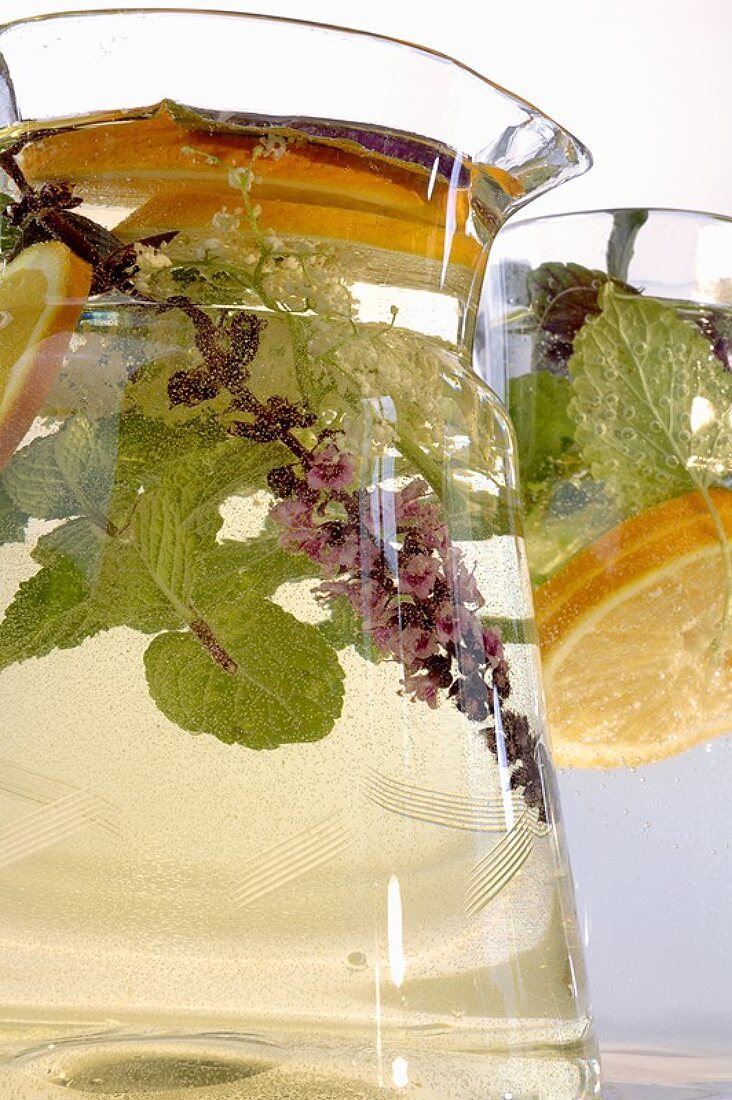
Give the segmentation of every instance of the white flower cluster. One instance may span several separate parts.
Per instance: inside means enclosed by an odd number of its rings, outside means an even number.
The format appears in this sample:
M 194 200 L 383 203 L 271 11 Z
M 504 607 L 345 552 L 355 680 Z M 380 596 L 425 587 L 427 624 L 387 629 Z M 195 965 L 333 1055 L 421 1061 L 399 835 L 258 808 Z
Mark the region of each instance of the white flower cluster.
M 135 243 L 134 247 L 135 255 L 135 261 L 137 268 L 134 278 L 134 284 L 141 293 L 149 294 L 151 290 L 151 279 L 158 274 L 161 270 L 172 266 L 172 261 L 163 249 L 157 249 L 151 246 Z
M 276 160 L 281 159 L 288 150 L 289 142 L 287 136 L 280 132 L 273 130 L 269 130 L 261 136 L 259 142 L 254 148 L 252 157 L 253 161 L 261 157 L 270 158 Z
M 367 398 L 379 399 L 388 394 L 422 421 L 439 424 L 445 417 L 444 373 L 454 370 L 454 360 L 447 350 L 441 348 L 432 340 L 396 328 L 348 323 L 320 316 L 311 323 L 308 350 L 313 358 L 327 364 L 339 391 L 351 403 Z
M 268 254 L 261 267 L 262 286 L 267 296 L 289 312 L 312 313 L 322 317 L 351 318 L 354 310 L 353 299 L 341 276 L 333 256 L 326 251 L 316 249 L 311 242 L 301 240 L 285 242 L 273 235 L 269 234 L 263 238 Z

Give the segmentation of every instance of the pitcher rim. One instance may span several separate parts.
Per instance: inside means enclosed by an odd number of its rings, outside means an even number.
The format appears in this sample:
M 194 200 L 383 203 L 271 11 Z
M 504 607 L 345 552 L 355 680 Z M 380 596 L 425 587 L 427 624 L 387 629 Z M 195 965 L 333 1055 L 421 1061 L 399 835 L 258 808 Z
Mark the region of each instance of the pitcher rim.
M 187 8 L 161 5 L 153 7 L 121 7 L 82 10 L 76 9 L 36 14 L 0 23 L 0 47 L 5 33 L 18 27 L 70 18 L 86 18 L 98 16 L 157 15 L 202 16 L 221 16 L 255 22 L 296 26 L 371 40 L 408 49 L 440 62 L 447 62 L 524 111 L 528 118 L 535 118 L 550 124 L 559 133 L 571 142 L 578 167 L 585 172 L 592 167 L 593 158 L 589 149 L 573 132 L 528 100 L 499 84 L 464 62 L 437 49 L 394 36 L 368 30 L 295 17 L 203 7 Z

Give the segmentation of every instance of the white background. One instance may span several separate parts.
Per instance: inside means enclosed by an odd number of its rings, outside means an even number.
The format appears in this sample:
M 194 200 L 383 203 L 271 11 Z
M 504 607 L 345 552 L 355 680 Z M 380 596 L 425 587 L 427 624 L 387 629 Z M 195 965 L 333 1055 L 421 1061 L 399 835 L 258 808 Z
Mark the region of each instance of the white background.
M 520 217 L 552 212 L 629 205 L 693 208 L 732 215 L 732 0 L 554 0 L 455 0 L 439 6 L 412 0 L 364 0 L 363 5 L 334 0 L 250 0 L 255 12 L 335 23 L 395 36 L 448 53 L 533 103 L 584 140 L 596 159 L 591 173 L 530 204 Z M 720 897 L 730 886 L 701 872 L 714 868 L 720 829 L 729 830 L 726 796 L 714 778 L 729 774 L 732 745 L 717 743 L 706 752 L 703 747 L 680 770 L 685 779 L 679 791 L 675 761 L 640 774 L 571 773 L 563 777 L 562 789 L 595 994 L 603 1034 L 628 1041 L 644 1035 L 674 1044 L 685 1029 L 684 1013 L 696 1005 L 695 1026 L 709 1036 L 722 1034 L 729 1020 L 731 976 L 718 973 L 719 958 L 730 960 L 729 910 Z M 65 7 L 83 10 L 116 5 L 69 0 L 65 6 L 49 0 L 0 0 L 0 18 L 7 21 Z M 208 0 L 210 7 L 243 11 L 247 0 Z M 204 0 L 197 5 L 178 0 L 177 7 L 205 6 Z
M 520 217 L 563 210 L 639 205 L 694 208 L 732 215 L 732 0 L 547 0 L 451 0 L 447 4 L 423 0 L 365 0 L 361 5 L 345 0 L 239 0 L 168 0 L 168 6 L 243 10 L 336 23 L 401 38 L 448 53 L 536 105 L 582 139 L 594 153 L 595 166 L 587 176 L 535 201 Z M 104 0 L 0 0 L 0 18 L 6 21 L 64 8 L 82 10 L 121 6 Z M 138 0 L 137 7 L 166 6 Z

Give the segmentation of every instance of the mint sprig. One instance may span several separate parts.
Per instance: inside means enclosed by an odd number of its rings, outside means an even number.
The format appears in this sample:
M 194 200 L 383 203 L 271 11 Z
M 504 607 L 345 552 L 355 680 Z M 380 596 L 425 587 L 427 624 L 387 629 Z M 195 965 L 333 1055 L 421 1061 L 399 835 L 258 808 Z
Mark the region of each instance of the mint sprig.
M 144 657 L 149 691 L 161 710 L 182 728 L 258 748 L 273 747 L 283 741 L 316 740 L 329 732 L 342 707 L 343 675 L 336 651 L 316 627 L 300 622 L 269 599 L 283 582 L 313 575 L 312 562 L 282 550 L 271 533 L 243 542 L 217 539 L 223 522 L 219 507 L 227 497 L 261 487 L 270 469 L 288 456 L 282 443 L 259 444 L 228 438 L 213 443 L 198 426 L 169 428 L 131 413 L 95 423 L 77 414 L 56 432 L 33 442 L 16 455 L 3 476 L 10 507 L 22 506 L 37 518 L 65 520 L 38 540 L 31 555 L 41 569 L 21 585 L 0 623 L 0 667 L 78 645 L 100 632 L 123 626 L 156 636 Z

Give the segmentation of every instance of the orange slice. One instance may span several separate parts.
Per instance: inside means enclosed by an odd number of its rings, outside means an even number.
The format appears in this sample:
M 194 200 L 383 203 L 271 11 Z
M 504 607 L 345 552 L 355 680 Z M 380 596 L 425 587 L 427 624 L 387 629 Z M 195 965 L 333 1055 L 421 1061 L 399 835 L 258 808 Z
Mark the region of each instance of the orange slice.
M 660 504 L 616 527 L 579 554 L 535 592 L 535 607 L 542 654 L 549 723 L 557 764 L 568 767 L 609 768 L 644 764 L 678 753 L 703 740 L 732 731 L 732 640 L 729 623 L 723 624 L 728 578 L 725 569 L 725 557 L 715 524 L 701 494 L 695 492 Z M 713 490 L 710 496 L 732 548 L 732 492 Z
M 395 216 L 390 212 L 369 211 L 307 202 L 305 193 L 298 202 L 262 199 L 260 190 L 255 187 L 253 193 L 259 207 L 258 224 L 265 231 L 273 230 L 284 236 L 292 235 L 320 239 L 343 240 L 416 255 L 439 262 L 448 258 L 451 263 L 470 266 L 477 262 L 481 249 L 477 242 L 464 234 L 455 234 L 446 245 L 446 232 L 437 220 L 431 224 L 416 218 L 412 219 Z M 192 230 L 208 226 L 216 213 L 222 210 L 235 211 L 242 203 L 232 189 L 191 187 L 184 184 L 153 196 L 136 211 L 114 227 L 115 234 L 125 241 L 133 241 L 172 229 Z
M 64 245 L 55 241 L 36 244 L 24 250 L 6 268 L 0 280 L 0 470 L 4 467 L 31 425 L 59 371 L 73 331 L 88 297 L 91 283 L 91 268 Z
M 252 168 L 251 200 L 262 207 L 260 225 L 282 232 L 353 240 L 385 248 L 408 251 L 441 261 L 470 265 L 477 262 L 483 249 L 472 230 L 469 187 L 454 186 L 420 166 L 366 151 L 349 139 L 310 140 L 296 131 L 284 131 L 287 141 L 283 155 L 252 157 L 262 135 L 193 129 L 162 105 L 149 117 L 125 119 L 61 131 L 25 146 L 19 162 L 31 183 L 68 181 L 88 203 L 130 209 L 130 214 L 117 229 L 129 239 L 164 230 L 206 225 L 213 213 L 240 204 L 241 196 L 229 181 L 232 168 Z M 480 168 L 480 173 L 491 178 L 496 188 L 513 197 L 523 191 L 520 183 L 503 169 Z M 445 255 L 445 226 L 450 224 L 449 255 Z

